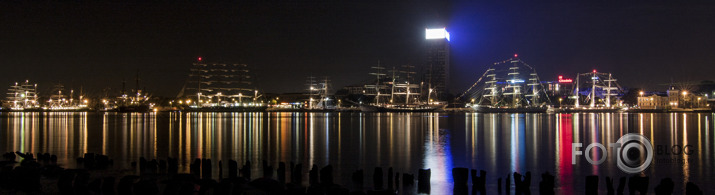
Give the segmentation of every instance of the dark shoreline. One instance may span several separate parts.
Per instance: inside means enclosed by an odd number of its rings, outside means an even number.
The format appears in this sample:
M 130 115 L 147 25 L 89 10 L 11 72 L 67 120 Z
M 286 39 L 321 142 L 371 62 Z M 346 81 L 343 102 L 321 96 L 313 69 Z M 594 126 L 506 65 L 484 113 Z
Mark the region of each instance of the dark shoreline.
M 321 168 L 314 164 L 309 170 L 303 169 L 301 164 L 290 163 L 289 167 L 282 161 L 276 169 L 266 162 L 262 163 L 262 176 L 251 176 L 251 162 L 247 161 L 239 168 L 238 162 L 231 160 L 227 162 L 218 161 L 218 167 L 213 167 L 210 159 L 195 159 L 190 166 L 190 173 L 178 173 L 178 159 L 156 160 L 147 160 L 141 157 L 138 162 L 132 162 L 132 169 L 124 170 L 113 168 L 113 160 L 103 155 L 89 153 L 76 159 L 78 169 L 65 169 L 57 164 L 57 156 L 48 154 L 38 154 L 36 159 L 33 154 L 4 153 L 0 175 L 0 193 L 53 194 L 256 194 L 403 194 L 430 193 L 431 169 L 419 169 L 416 174 L 395 172 L 390 168 L 384 173 L 381 167 L 374 168 L 371 181 L 373 188 L 365 188 L 365 174 L 363 169 L 352 172 L 352 190 L 333 182 L 333 167 L 329 164 Z M 532 181 L 531 173 L 527 172 L 523 175 L 516 172 L 508 174 L 504 177 L 487 176 L 487 172 L 482 170 L 477 175 L 477 169 L 459 168 L 452 168 L 453 194 L 469 194 L 471 187 L 471 194 L 484 194 L 495 189 L 487 189 L 487 181 L 497 181 L 497 194 L 514 190 L 516 194 L 531 194 L 536 188 L 540 194 L 556 194 L 555 181 L 556 177 L 547 172 L 542 174 L 540 181 Z M 622 176 L 616 184 L 611 177 L 605 177 L 605 188 L 609 194 L 621 194 L 627 189 L 632 194 L 636 191 L 641 193 L 672 194 L 674 189 L 674 182 L 669 178 L 662 179 L 657 185 L 646 176 L 634 175 L 628 178 Z M 586 185 L 585 190 L 586 194 L 598 194 L 604 187 L 599 187 L 599 176 L 592 175 L 585 178 Z M 693 183 L 688 181 L 684 194 L 703 194 L 702 190 Z M 218 168 L 219 180 L 213 180 L 213 168 Z M 306 172 L 309 176 L 308 186 L 304 185 L 302 178 Z M 286 179 L 286 172 L 290 173 L 290 177 Z M 20 162 L 15 161 L 19 155 Z

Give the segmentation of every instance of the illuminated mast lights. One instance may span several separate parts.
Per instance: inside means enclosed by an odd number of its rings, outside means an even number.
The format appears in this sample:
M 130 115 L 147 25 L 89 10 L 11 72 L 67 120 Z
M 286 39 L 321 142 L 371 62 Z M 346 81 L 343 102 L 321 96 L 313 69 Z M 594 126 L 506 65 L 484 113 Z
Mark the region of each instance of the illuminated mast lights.
M 509 67 L 509 71 L 512 71 L 507 74 L 507 75 L 512 77 L 512 79 L 508 80 L 507 79 L 507 84 L 506 88 L 507 90 L 511 89 L 510 92 L 504 93 L 504 95 L 512 95 L 512 105 L 510 106 L 517 107 L 519 104 L 519 98 L 522 93 L 521 92 L 521 85 L 518 84 L 525 82 L 519 78 L 519 67 L 517 66 L 518 60 L 515 59 L 510 62 L 513 64 L 513 67 Z
M 618 94 L 612 94 L 611 91 L 614 90 L 618 90 L 618 88 L 612 86 L 612 82 L 616 82 L 617 80 L 613 78 L 612 77 L 611 73 L 608 74 L 608 79 L 603 81 L 606 82 L 607 82 L 607 87 L 603 87 L 606 91 L 606 105 L 607 107 L 611 107 L 610 97 Z
M 489 68 L 487 71 L 486 77 L 492 79 L 488 79 L 485 83 L 489 86 L 485 88 L 485 90 L 489 91 L 482 96 L 489 99 L 492 106 L 496 106 L 498 101 L 497 100 L 499 94 L 498 93 L 498 88 L 497 83 L 496 74 L 492 73 L 496 70 L 493 68 Z M 491 74 L 489 73 L 492 72 Z
M 595 95 L 596 83 L 598 79 L 597 75 L 596 77 L 596 72 L 597 72 L 594 68 L 593 72 L 593 76 L 591 77 L 592 81 L 592 87 L 590 101 L 591 99 L 590 106 L 590 107 L 594 107 L 595 105 Z
M 8 101 L 13 104 L 11 109 L 16 109 L 20 110 L 28 108 L 34 108 L 38 107 L 37 102 L 37 92 L 36 94 L 37 84 L 30 84 L 28 79 L 25 82 L 21 84 L 16 82 L 14 86 L 13 84 L 7 94 Z
M 376 93 L 367 92 L 363 94 L 365 95 L 374 95 L 375 97 L 375 105 L 380 105 L 380 96 L 388 96 L 391 94 L 383 94 L 379 91 L 384 88 L 382 83 L 381 82 L 381 76 L 385 76 L 387 75 L 381 72 L 385 69 L 385 68 L 380 65 L 380 61 L 378 61 L 378 63 L 376 67 L 371 67 L 371 68 L 376 70 L 376 72 L 370 73 L 368 74 L 377 76 L 376 77 L 376 81 L 375 85 L 365 85 L 366 90 L 367 89 L 374 89 Z
M 498 107 L 518 108 L 523 107 L 541 107 L 540 102 L 550 102 L 539 79 L 539 77 L 535 68 L 518 59 L 516 53 L 513 58 L 493 63 L 475 83 L 460 96 L 461 97 L 471 93 L 473 100 L 472 107 L 478 107 L 481 105 L 487 105 L 493 108 Z M 523 77 L 519 75 L 528 75 L 528 79 Z M 490 104 L 482 104 L 488 100 Z
M 616 83 L 617 79 L 613 78 L 611 73 L 600 73 L 595 70 L 591 71 L 593 72 L 577 74 L 576 83 L 574 87 L 574 94 L 576 101 L 574 106 L 578 108 L 580 104 L 579 100 L 580 96 L 579 90 L 581 86 L 580 77 L 591 77 L 585 82 L 591 82 L 590 85 L 591 90 L 588 95 L 589 97 L 589 107 L 596 107 L 596 98 L 601 95 L 604 103 L 604 107 L 612 107 L 611 102 L 611 97 L 619 95 L 616 93 L 612 93 L 615 91 L 620 91 L 620 88 L 617 82 Z M 599 89 L 604 92 L 597 94 L 597 92 Z M 563 81 L 569 81 L 568 79 Z
M 198 106 L 201 106 L 202 101 L 201 98 L 202 93 L 201 92 L 201 83 L 202 77 L 199 77 L 199 81 L 197 82 L 198 84 L 197 97 L 197 101 L 194 103 Z M 198 61 L 197 64 L 200 64 L 202 61 L 202 57 L 198 57 Z
M 527 97 L 531 97 L 529 98 L 533 101 L 532 104 L 537 105 L 539 101 L 538 102 L 539 94 L 538 95 L 539 89 L 537 88 L 541 85 L 539 81 L 538 76 L 536 72 L 531 72 L 533 73 L 530 73 L 529 83 L 526 85 L 529 86 L 531 88 L 532 92 L 531 94 L 524 95 Z

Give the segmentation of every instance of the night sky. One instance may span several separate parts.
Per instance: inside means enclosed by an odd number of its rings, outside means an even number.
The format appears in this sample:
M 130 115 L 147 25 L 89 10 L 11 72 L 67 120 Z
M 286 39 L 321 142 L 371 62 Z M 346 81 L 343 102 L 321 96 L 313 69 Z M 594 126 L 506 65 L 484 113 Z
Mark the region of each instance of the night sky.
M 425 28 L 446 26 L 451 35 L 452 92 L 461 92 L 471 85 L 494 62 L 506 59 L 518 53 L 520 58 L 536 68 L 543 80 L 554 80 L 557 75 L 568 76 L 596 69 L 614 74 L 622 86 L 662 90 L 672 81 L 690 81 L 715 80 L 715 3 L 671 3 L 637 4 L 605 1 L 548 3 L 518 2 L 467 3 L 434 1 L 394 2 L 387 3 L 379 1 L 300 2 L 206 3 L 201 1 L 178 3 L 151 3 L 124 1 L 77 1 L 47 2 L 1 1 L 0 9 L 0 89 L 26 79 L 39 84 L 41 93 L 48 94 L 53 84 L 60 82 L 71 88 L 97 94 L 107 87 L 118 93 L 123 79 L 131 89 L 138 70 L 142 86 L 157 96 L 174 97 L 186 81 L 190 65 L 200 56 L 207 62 L 246 63 L 254 69 L 258 80 L 257 87 L 264 92 L 301 92 L 307 76 L 329 76 L 336 87 L 361 83 L 372 78 L 367 74 L 379 59 L 384 66 L 421 65 Z

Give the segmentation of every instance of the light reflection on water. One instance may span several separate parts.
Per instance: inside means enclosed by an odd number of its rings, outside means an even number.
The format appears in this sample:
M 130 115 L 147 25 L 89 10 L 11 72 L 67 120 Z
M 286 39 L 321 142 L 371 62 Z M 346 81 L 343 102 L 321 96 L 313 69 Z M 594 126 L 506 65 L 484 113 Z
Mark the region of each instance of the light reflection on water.
M 456 166 L 487 170 L 488 174 L 487 184 L 489 191 L 496 191 L 496 178 L 503 178 L 510 172 L 532 172 L 532 188 L 535 193 L 542 173 L 548 171 L 557 177 L 558 191 L 565 194 L 576 193 L 583 189 L 586 175 L 610 176 L 617 178 L 627 175 L 617 168 L 613 148 L 607 147 L 609 156 L 602 165 L 589 165 L 583 155 L 572 165 L 572 143 L 583 142 L 582 152 L 589 143 L 612 143 L 626 133 L 639 133 L 649 138 L 654 146 L 691 145 L 698 151 L 691 155 L 656 155 L 653 164 L 643 174 L 651 177 L 649 186 L 655 186 L 662 178 L 671 177 L 676 183 L 676 189 L 684 189 L 685 182 L 694 181 L 708 194 L 714 192 L 713 187 L 705 184 L 714 179 L 713 164 L 715 135 L 711 113 L 635 113 L 539 114 L 428 113 L 260 113 L 60 113 L 0 113 L 0 151 L 46 152 L 58 155 L 60 162 L 70 169 L 74 166 L 73 160 L 86 152 L 101 153 L 115 159 L 115 166 L 125 167 L 142 156 L 149 159 L 156 158 L 176 157 L 182 165 L 179 171 L 188 172 L 188 164 L 195 158 L 210 158 L 214 164 L 231 159 L 243 162 L 250 159 L 254 177 L 262 173 L 260 163 L 265 161 L 277 166 L 278 162 L 302 163 L 305 173 L 313 163 L 321 167 L 330 164 L 334 167 L 336 181 L 351 189 L 350 174 L 357 169 L 365 169 L 366 178 L 371 178 L 373 167 L 394 167 L 395 172 L 417 174 L 417 169 L 428 168 L 432 170 L 432 193 L 451 193 L 452 185 L 451 169 Z M 656 162 L 665 158 L 688 161 L 686 164 Z M 586 155 L 604 155 L 595 149 Z M 215 179 L 218 175 L 218 169 L 213 169 Z M 366 179 L 365 184 L 370 187 L 372 182 Z M 302 181 L 308 181 L 307 172 Z

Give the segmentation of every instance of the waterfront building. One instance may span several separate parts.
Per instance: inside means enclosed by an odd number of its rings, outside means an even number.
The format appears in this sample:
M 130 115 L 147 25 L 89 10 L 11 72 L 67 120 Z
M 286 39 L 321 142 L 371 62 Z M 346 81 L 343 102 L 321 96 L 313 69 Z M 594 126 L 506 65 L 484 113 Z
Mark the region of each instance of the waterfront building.
M 668 104 L 669 108 L 678 108 L 679 104 L 679 91 L 681 90 L 678 90 L 673 87 L 671 87 L 666 91 L 668 98 Z
M 682 109 L 701 108 L 705 108 L 709 107 L 707 96 L 694 93 L 690 92 L 686 90 L 679 90 L 674 87 L 670 87 L 666 92 L 666 96 L 662 96 L 655 94 L 648 96 L 643 92 L 640 92 L 637 104 L 639 108 L 644 109 Z
M 270 94 L 264 94 L 264 96 L 268 101 L 270 108 L 293 109 L 303 109 L 307 108 L 309 104 L 308 99 L 310 98 L 308 94 L 302 93 L 281 93 L 279 94 L 275 93 Z
M 561 76 L 558 76 L 556 81 L 545 81 L 541 83 L 544 85 L 544 89 L 547 94 L 551 96 L 562 96 L 566 97 L 570 95 L 571 95 L 571 90 L 573 87 L 573 80 L 568 78 L 566 78 L 560 75 Z
M 652 94 L 654 95 L 646 96 L 642 96 L 638 97 L 637 102 L 638 107 L 642 109 L 661 109 L 670 108 L 669 104 L 670 102 L 670 98 L 666 96 L 660 96 L 656 94 Z

